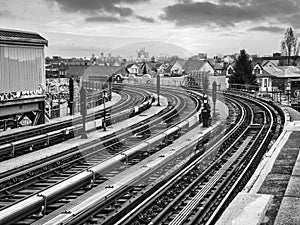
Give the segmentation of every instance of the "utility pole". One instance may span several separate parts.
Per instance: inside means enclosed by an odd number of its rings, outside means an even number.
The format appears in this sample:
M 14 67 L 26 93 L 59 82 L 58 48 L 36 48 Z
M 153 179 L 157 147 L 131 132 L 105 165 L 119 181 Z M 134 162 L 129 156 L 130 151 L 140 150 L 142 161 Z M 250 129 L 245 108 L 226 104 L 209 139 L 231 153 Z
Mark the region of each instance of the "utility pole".
M 160 72 L 158 69 L 157 76 L 157 99 L 158 101 L 157 106 L 160 106 Z
M 70 115 L 74 115 L 74 106 L 73 108 L 74 100 L 74 81 L 71 77 L 69 80 L 69 101 L 68 103 L 70 104 L 68 104 L 70 112 Z
M 217 95 L 216 91 L 217 93 L 217 84 L 215 80 L 212 84 L 212 94 L 213 108 L 213 116 L 214 118 L 216 114 L 215 113 L 216 103 Z
M 102 94 L 103 93 L 102 97 L 104 109 L 103 110 L 103 122 L 102 120 L 103 131 L 106 131 L 106 109 L 105 105 L 106 97 L 106 90 L 103 90 Z
M 81 138 L 83 139 L 87 139 L 88 138 L 86 132 L 86 117 L 87 113 L 86 100 L 86 91 L 84 87 L 83 86 L 82 84 L 80 91 L 80 110 L 82 117 L 83 126 L 82 130 L 82 134 Z

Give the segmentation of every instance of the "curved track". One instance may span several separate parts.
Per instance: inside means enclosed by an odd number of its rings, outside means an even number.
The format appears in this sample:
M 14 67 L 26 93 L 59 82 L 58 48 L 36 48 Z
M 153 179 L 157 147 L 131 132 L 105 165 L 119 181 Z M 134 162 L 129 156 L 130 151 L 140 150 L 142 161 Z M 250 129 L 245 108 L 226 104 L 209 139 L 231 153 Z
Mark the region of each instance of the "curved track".
M 10 204 L 5 206 L 0 213 L 0 222 L 4 221 L 10 223 L 20 218 L 39 210 L 38 205 L 43 208 L 44 202 L 43 196 L 47 196 L 47 205 L 55 202 L 72 192 L 74 196 L 77 190 L 80 194 L 84 193 L 88 189 L 97 184 L 103 182 L 101 176 L 96 178 L 95 175 L 101 173 L 105 170 L 100 163 L 115 162 L 118 164 L 128 158 L 132 159 L 132 163 L 148 156 L 144 154 L 139 154 L 140 150 L 129 147 L 130 141 L 124 146 L 121 141 L 125 136 L 128 140 L 128 135 L 136 134 L 135 137 L 140 137 L 144 139 L 149 137 L 149 129 L 152 136 L 156 133 L 160 133 L 162 125 L 152 127 L 154 125 L 160 123 L 167 127 L 177 123 L 181 119 L 185 119 L 191 112 L 195 110 L 195 104 L 191 104 L 191 100 L 181 97 L 182 93 L 171 95 L 167 93 L 161 93 L 167 95 L 170 102 L 175 102 L 175 105 L 170 105 L 167 110 L 162 113 L 159 118 L 143 124 L 139 127 L 131 128 L 132 130 L 126 132 L 120 135 L 113 135 L 107 144 L 101 143 L 97 143 L 92 146 L 86 147 L 85 152 L 80 154 L 85 156 L 69 161 L 64 160 L 64 164 L 53 169 L 46 168 L 47 172 L 36 174 L 35 179 L 26 180 L 27 186 L 20 187 L 18 183 L 15 187 L 9 186 L 11 191 L 6 191 L 11 194 L 6 196 L 4 199 L 9 199 Z M 144 141 L 147 146 L 162 146 L 167 144 L 165 139 L 157 136 L 155 141 L 150 142 Z M 47 206 L 47 210 L 51 210 L 51 206 Z M 136 139 L 131 144 L 136 145 Z M 46 207 L 42 211 L 46 214 Z M 121 168 L 116 169 L 118 173 Z M 42 169 L 46 165 L 41 165 Z M 35 216 L 30 216 L 31 220 Z M 43 191 L 46 186 L 48 189 Z M 93 153 L 94 149 L 98 151 Z M 72 176 L 70 179 L 65 178 Z M 62 177 L 65 181 L 61 181 Z M 179 113 L 182 118 L 179 118 Z M 163 137 L 166 137 L 164 133 Z M 144 145 L 142 142 L 140 145 Z M 99 150 L 100 145 L 101 149 Z
M 275 108 L 255 100 L 249 102 L 249 96 L 245 99 L 242 100 L 231 95 L 231 97 L 238 101 L 241 109 L 239 122 L 227 133 L 222 141 L 217 143 L 208 151 L 203 155 L 183 168 L 172 178 L 168 177 L 158 190 L 147 195 L 144 190 L 142 197 L 143 201 L 138 201 L 135 207 L 128 206 L 125 214 L 114 214 L 114 218 L 107 219 L 106 212 L 109 216 L 112 212 L 109 209 L 113 208 L 112 205 L 119 204 L 117 199 L 114 204 L 110 203 L 106 207 L 102 206 L 99 210 L 93 209 L 88 213 L 83 213 L 68 220 L 68 224 L 80 224 L 88 221 L 92 223 L 119 224 L 214 224 L 226 206 L 247 181 L 266 150 L 272 138 L 276 138 L 279 134 L 283 119 Z M 130 196 L 132 192 L 138 192 L 138 188 L 143 189 L 142 182 L 136 185 L 136 190 L 127 191 L 127 196 Z M 119 202 L 126 201 L 126 197 L 122 197 Z
M 25 131 L 12 130 L 6 135 L 1 135 L 0 142 L 5 144 L 0 145 L 0 155 L 1 161 L 16 157 L 54 145 L 75 137 L 81 134 L 82 128 L 81 116 L 75 116 L 74 119 L 68 119 L 61 122 L 52 123 L 30 128 Z M 130 110 L 135 106 L 147 101 L 150 97 L 150 92 L 142 90 L 139 88 L 133 89 L 135 88 L 122 88 L 123 91 L 117 88 L 115 90 L 121 94 L 121 99 L 117 106 L 106 107 L 106 113 L 108 117 L 113 117 L 115 122 L 120 120 L 126 118 L 125 114 L 131 117 Z M 87 115 L 86 121 L 93 121 L 102 118 L 105 110 L 101 110 L 93 114 Z

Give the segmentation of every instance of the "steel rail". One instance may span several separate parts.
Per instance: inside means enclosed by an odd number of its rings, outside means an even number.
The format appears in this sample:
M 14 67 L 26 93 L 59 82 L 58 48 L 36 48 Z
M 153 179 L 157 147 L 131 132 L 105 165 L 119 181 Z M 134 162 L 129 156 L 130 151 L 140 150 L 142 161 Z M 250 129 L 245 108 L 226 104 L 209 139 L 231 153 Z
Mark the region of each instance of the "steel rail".
M 149 168 L 148 166 L 150 166 L 151 169 L 151 167 L 152 166 L 148 165 L 146 170 L 150 170 L 153 171 L 150 169 Z M 54 222 L 53 221 L 49 221 L 49 224 L 53 224 Z M 141 170 L 144 170 L 146 168 L 142 167 L 141 166 Z M 128 184 L 124 184 L 124 187 L 127 187 Z M 141 173 L 137 171 L 136 171 L 136 173 Z M 128 181 L 126 178 L 126 183 Z M 117 182 L 120 183 L 120 182 L 121 181 Z M 135 175 L 138 176 L 140 175 Z M 133 179 L 135 179 L 134 177 Z M 85 206 L 84 208 L 86 208 Z M 47 222 L 46 224 L 48 224 Z M 172 131 L 172 128 L 171 129 Z M 76 225 L 76 222 L 75 223 Z
M 250 167 L 256 167 L 259 163 L 261 158 L 264 153 L 264 151 L 257 151 L 253 156 L 246 166 L 243 170 L 239 177 L 235 182 L 228 192 L 226 194 L 220 203 L 216 208 L 211 216 L 206 222 L 207 225 L 215 224 L 221 213 L 224 209 L 225 207 L 232 198 L 232 197 L 237 191 L 241 189 L 240 186 L 241 183 L 245 183 L 245 178 L 249 178 L 249 171 L 251 171 Z M 270 105 L 263 102 L 259 102 L 257 103 L 263 105 L 266 109 L 268 113 L 271 120 L 270 125 L 267 132 L 269 134 L 264 136 L 264 138 L 258 148 L 258 149 L 262 149 L 269 138 L 271 133 L 275 133 L 274 125 L 277 124 L 274 118 L 277 118 L 277 115 L 270 109 Z M 280 127 L 280 123 L 284 122 L 280 120 L 278 123 Z M 277 131 L 277 133 L 281 133 L 280 128 Z M 248 94 L 245 99 L 249 99 L 249 95 Z M 257 100 L 254 97 L 253 100 Z
M 65 192 L 65 186 L 66 185 L 63 185 L 64 187 L 62 187 Z M 45 192 L 48 194 L 51 196 L 53 195 L 50 193 Z M 39 200 L 39 205 L 41 203 Z M 71 190 L 69 188 L 71 187 L 69 187 L 68 190 Z M 90 176 L 90 172 L 88 172 L 89 174 Z M 22 209 L 21 212 L 23 213 L 25 212 L 22 212 Z M 128 155 L 130 155 L 129 152 Z M 83 175 L 85 173 L 84 171 Z M 23 204 L 22 208 L 24 206 Z M 18 210 L 20 210 L 19 207 Z M 90 179 L 90 178 L 89 177 L 89 179 Z M 23 201 L 23 203 L 24 203 L 24 202 Z M 25 206 L 25 208 L 26 208 L 26 207 Z M 3 212 L 2 211 L 2 213 L 3 213 Z M 21 215 L 20 214 L 20 216 L 21 216 Z M 11 219 L 11 218 L 10 217 L 10 219 Z M 7 220 L 7 222 L 8 222 L 8 221 Z
M 153 223 L 154 224 L 158 222 L 159 221 L 154 221 L 156 220 L 152 221 Z M 251 118 L 251 123 L 253 121 Z M 159 195 L 159 193 L 157 193 L 155 194 Z M 154 197 L 153 195 L 152 197 Z M 148 200 L 150 200 L 149 198 Z M 151 198 L 151 197 L 150 196 L 150 198 Z M 147 200 L 146 199 L 146 201 L 147 201 Z
M 50 146 L 74 137 L 80 135 L 82 128 L 78 115 L 71 124 L 69 120 L 49 125 L 46 125 L 38 128 L 30 129 L 27 135 L 31 136 L 32 131 L 34 134 L 36 129 L 42 129 L 42 133 L 37 136 L 23 139 L 20 139 L 25 137 L 23 135 L 19 137 L 17 132 L 15 139 L 19 139 L 17 140 L 0 146 L 0 152 L 1 160 L 4 160 L 8 157 L 14 157 L 20 155 L 25 154 L 29 152 L 40 150 L 42 148 Z M 117 107 L 110 106 L 106 110 L 106 112 L 114 113 L 114 122 L 118 121 L 125 117 L 120 115 L 122 111 L 124 107 L 128 108 L 132 103 L 136 103 L 135 99 L 128 98 Z M 102 117 L 103 111 L 102 110 L 92 115 L 87 116 L 87 121 L 95 120 Z M 130 109 L 128 109 L 123 111 L 123 114 L 130 115 Z M 146 102 L 147 100 L 144 95 L 141 94 L 142 98 L 142 101 Z M 43 133 L 49 130 L 54 130 L 48 133 Z M 137 93 L 140 94 L 140 89 Z M 118 113 L 120 116 L 117 116 Z M 140 100 L 136 101 L 139 102 Z
M 149 204 L 159 197 L 164 195 L 164 191 L 181 177 L 188 173 L 188 171 L 195 167 L 196 164 L 200 162 L 211 153 L 212 150 L 211 150 L 206 151 L 206 152 L 193 162 L 188 165 L 177 174 L 171 179 L 169 180 L 162 186 L 156 191 L 138 205 L 133 209 L 119 220 L 116 224 L 130 224 L 133 220 L 138 215 L 142 209 L 146 209 L 147 205 Z M 238 121 L 232 129 L 224 135 L 224 138 L 217 141 L 214 145 L 209 148 L 212 149 L 216 149 L 220 147 L 223 143 L 223 139 L 226 139 L 236 132 L 242 123 L 246 118 L 245 116 L 245 112 L 242 107 L 241 110 L 240 117 Z M 151 224 L 155 224 L 155 221 L 151 223 Z

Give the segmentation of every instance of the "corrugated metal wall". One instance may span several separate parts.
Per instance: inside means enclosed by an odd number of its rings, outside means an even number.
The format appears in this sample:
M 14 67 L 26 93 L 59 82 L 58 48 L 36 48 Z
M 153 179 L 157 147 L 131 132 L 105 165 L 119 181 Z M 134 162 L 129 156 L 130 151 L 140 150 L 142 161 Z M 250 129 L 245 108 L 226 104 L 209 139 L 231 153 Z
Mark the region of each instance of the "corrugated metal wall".
M 44 48 L 42 47 L 11 46 L 7 45 L 0 45 L 0 93 L 14 92 L 19 91 L 31 91 L 38 90 L 40 84 L 45 84 L 44 53 Z

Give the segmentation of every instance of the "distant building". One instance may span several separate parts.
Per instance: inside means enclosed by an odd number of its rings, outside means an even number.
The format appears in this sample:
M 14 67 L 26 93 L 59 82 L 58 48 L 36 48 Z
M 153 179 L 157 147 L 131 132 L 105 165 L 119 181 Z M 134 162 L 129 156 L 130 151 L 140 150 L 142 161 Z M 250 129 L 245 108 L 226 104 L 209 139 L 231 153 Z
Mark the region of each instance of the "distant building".
M 276 53 L 273 53 L 273 57 L 280 57 L 281 55 L 282 54 L 278 52 L 274 52 Z
M 266 61 L 268 62 L 264 62 L 264 64 L 258 63 L 254 66 L 253 71 L 252 73 L 256 75 L 258 84 L 259 84 L 259 90 L 262 92 L 280 91 L 279 90 L 286 92 L 290 90 L 290 84 L 291 80 L 296 79 L 300 79 L 300 69 L 294 66 L 279 66 L 270 61 Z
M 207 58 L 207 53 L 198 53 L 198 55 L 199 59 L 204 60 L 208 59 Z
M 145 48 L 141 48 L 141 49 L 137 51 L 137 59 L 140 60 L 149 60 L 150 59 L 149 54 L 149 52 L 146 52 Z
M 129 73 L 129 75 L 132 75 L 137 76 L 139 74 L 140 68 L 136 63 L 132 63 L 134 64 L 130 64 L 127 66 L 127 70 Z
M 176 76 L 181 75 L 183 74 L 185 70 L 184 71 L 184 66 L 186 62 L 185 60 L 175 60 L 177 61 L 170 62 L 169 66 L 167 67 L 165 72 L 167 73 L 171 76 Z

